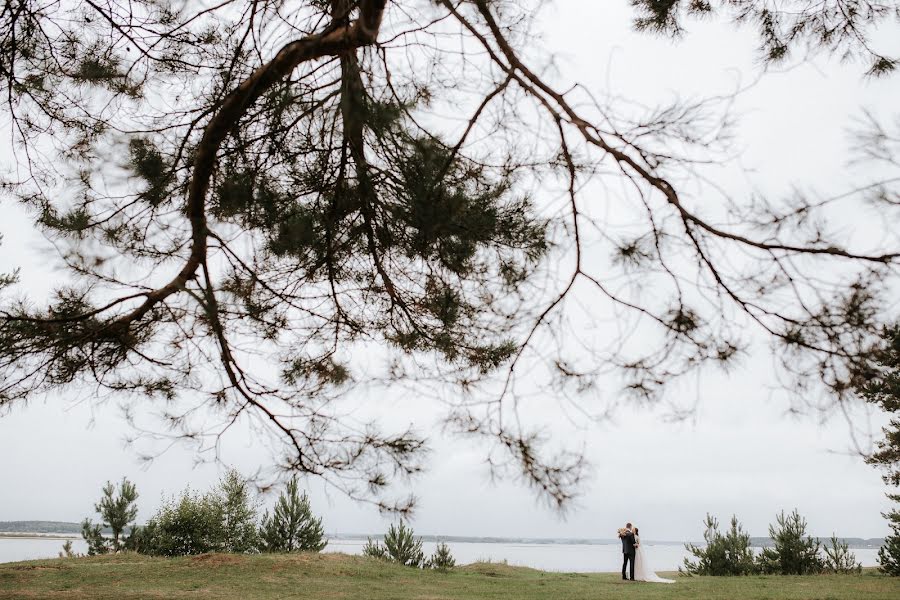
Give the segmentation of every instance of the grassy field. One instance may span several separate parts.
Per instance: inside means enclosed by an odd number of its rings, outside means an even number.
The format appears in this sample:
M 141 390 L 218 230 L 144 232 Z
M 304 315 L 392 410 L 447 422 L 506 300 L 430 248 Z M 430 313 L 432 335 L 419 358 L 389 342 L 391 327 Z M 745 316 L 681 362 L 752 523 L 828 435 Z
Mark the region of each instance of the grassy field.
M 723 578 L 680 578 L 672 585 L 623 582 L 617 574 L 560 574 L 488 563 L 465 566 L 448 573 L 415 570 L 357 556 L 334 554 L 304 554 L 251 556 L 211 555 L 171 559 L 126 555 L 0 564 L 0 599 L 49 598 L 76 599 L 197 598 L 264 600 L 275 598 L 389 600 L 470 600 L 665 599 L 741 600 L 745 599 L 900 600 L 900 579 L 889 578 L 870 571 L 858 576 L 774 577 Z

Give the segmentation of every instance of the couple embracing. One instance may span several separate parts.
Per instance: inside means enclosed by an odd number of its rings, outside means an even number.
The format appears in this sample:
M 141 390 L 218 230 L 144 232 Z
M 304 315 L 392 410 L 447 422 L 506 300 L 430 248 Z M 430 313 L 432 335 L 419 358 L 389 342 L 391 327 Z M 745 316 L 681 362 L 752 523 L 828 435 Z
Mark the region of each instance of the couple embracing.
M 659 577 L 651 568 L 646 557 L 647 553 L 640 544 L 639 529 L 628 522 L 625 528 L 619 529 L 617 533 L 622 542 L 623 550 L 623 556 L 622 577 L 624 581 L 630 579 L 625 575 L 628 569 L 631 581 L 639 581 L 663 583 L 674 583 L 674 580 Z

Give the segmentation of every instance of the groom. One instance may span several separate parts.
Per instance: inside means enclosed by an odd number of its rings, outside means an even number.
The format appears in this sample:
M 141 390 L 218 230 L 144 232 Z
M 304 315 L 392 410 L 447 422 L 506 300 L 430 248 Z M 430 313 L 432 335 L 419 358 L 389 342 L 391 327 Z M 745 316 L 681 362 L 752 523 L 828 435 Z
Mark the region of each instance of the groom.
M 624 559 L 623 557 L 622 576 L 623 580 L 627 580 L 626 573 L 626 566 L 628 566 L 630 560 L 630 580 L 634 580 L 636 547 L 636 543 L 632 523 L 627 523 L 624 530 L 619 530 L 619 536 L 622 541 Z

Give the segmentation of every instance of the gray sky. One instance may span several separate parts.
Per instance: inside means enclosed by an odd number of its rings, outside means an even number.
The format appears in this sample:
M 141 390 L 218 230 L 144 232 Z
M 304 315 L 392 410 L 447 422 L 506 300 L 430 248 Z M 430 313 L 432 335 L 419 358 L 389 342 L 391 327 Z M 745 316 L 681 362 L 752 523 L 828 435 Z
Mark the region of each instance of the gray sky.
M 789 418 L 786 404 L 770 395 L 772 364 L 762 345 L 729 376 L 713 373 L 677 384 L 672 394 L 699 404 L 693 420 L 671 424 L 663 411 L 621 411 L 615 420 L 583 432 L 587 453 L 595 468 L 583 496 L 564 518 L 536 503 L 531 492 L 512 483 L 491 484 L 483 465 L 484 449 L 464 441 L 438 439 L 428 473 L 413 484 L 422 501 L 413 525 L 419 533 L 492 536 L 608 537 L 624 520 L 634 521 L 651 540 L 699 539 L 706 511 L 724 520 L 736 512 L 752 535 L 764 535 L 778 510 L 797 508 L 807 517 L 813 534 L 876 537 L 889 532 L 880 512 L 888 508 L 879 474 L 849 452 L 852 444 L 847 424 L 839 418 L 821 424 L 814 416 Z M 88 515 L 104 481 L 126 475 L 138 484 L 142 520 L 151 515 L 163 494 L 174 494 L 187 485 L 203 490 L 219 477 L 216 466 L 195 467 L 191 450 L 175 447 L 143 471 L 122 440 L 129 431 L 114 408 L 71 402 L 77 395 L 61 392 L 59 396 L 17 407 L 0 418 L 0 520 L 39 519 L 76 521 Z M 630 10 L 626 1 L 560 0 L 539 22 L 545 34 L 544 45 L 559 52 L 560 81 L 580 81 L 593 90 L 621 95 L 652 105 L 672 96 L 694 97 L 731 92 L 738 81 L 749 83 L 758 73 L 753 35 L 717 23 L 692 24 L 684 40 L 675 43 L 629 32 Z M 900 77 L 882 81 L 863 81 L 864 66 L 819 60 L 768 74 L 738 100 L 741 164 L 752 173 L 754 187 L 773 193 L 786 192 L 796 183 L 813 184 L 819 190 L 844 191 L 847 131 L 862 106 L 885 116 L 900 97 Z M 19 211 L 6 201 L 0 207 L 0 232 L 6 237 L 0 252 L 0 271 L 21 265 L 33 290 L 47 286 L 53 275 L 40 260 L 47 244 L 29 230 Z M 329 532 L 370 532 L 383 530 L 386 522 L 371 508 L 355 504 L 311 481 L 310 492 Z M 250 473 L 268 454 L 247 436 L 236 435 L 225 444 L 223 459 Z M 427 429 L 438 415 L 415 405 L 415 398 L 377 398 L 385 414 L 401 414 Z M 536 413 L 553 428 L 564 419 L 550 398 Z M 751 191 L 746 180 L 731 175 L 727 183 L 736 194 Z M 879 424 L 860 412 L 854 424 L 864 431 Z

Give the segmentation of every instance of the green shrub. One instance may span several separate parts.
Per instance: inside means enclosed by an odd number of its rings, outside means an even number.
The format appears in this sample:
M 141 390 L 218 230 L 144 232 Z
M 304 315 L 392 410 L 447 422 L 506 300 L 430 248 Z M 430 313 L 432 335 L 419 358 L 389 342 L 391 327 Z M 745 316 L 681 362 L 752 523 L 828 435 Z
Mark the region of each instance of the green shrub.
M 805 575 L 819 573 L 823 568 L 823 561 L 819 553 L 821 546 L 819 540 L 806 535 L 806 520 L 795 510 L 789 515 L 785 516 L 783 510 L 776 518 L 777 526 L 770 525 L 769 532 L 774 544 L 772 548 L 765 548 L 756 562 L 761 573 L 789 575 Z
M 823 547 L 825 555 L 823 559 L 822 567 L 823 571 L 828 573 L 845 574 L 861 573 L 862 569 L 861 563 L 858 563 L 854 553 L 850 551 L 849 546 L 846 542 L 840 540 L 833 534 L 828 545 Z
M 144 527 L 138 529 L 133 535 L 133 548 L 142 553 L 164 556 L 194 555 L 209 552 L 225 552 L 240 553 L 255 552 L 260 544 L 256 524 L 256 507 L 251 497 L 246 481 L 236 471 L 230 470 L 222 479 L 216 488 L 204 494 L 194 493 L 189 489 L 183 491 L 180 497 L 166 501 Z
M 213 493 L 201 494 L 192 493 L 189 489 L 182 492 L 180 499 L 173 498 L 165 502 L 145 526 L 139 534 L 142 552 L 153 555 L 166 556 L 176 556 L 200 554 L 219 550 L 223 545 L 222 506 Z
M 260 540 L 257 525 L 257 505 L 251 497 L 247 481 L 232 468 L 219 483 L 217 496 L 221 506 L 221 530 L 222 536 L 219 551 L 231 553 L 244 553 L 255 552 L 259 548 Z
M 73 549 L 72 540 L 68 540 L 63 544 L 62 549 L 59 553 L 59 558 L 73 558 L 77 556 Z
M 900 509 L 896 509 L 884 514 L 888 521 L 893 533 L 886 538 L 884 544 L 879 550 L 878 556 L 879 570 L 884 573 L 891 576 L 900 576 Z M 900 502 L 900 495 L 889 495 L 891 499 Z
M 689 575 L 735 576 L 749 575 L 755 572 L 756 566 L 750 544 L 750 536 L 743 531 L 736 517 L 732 516 L 730 529 L 724 535 L 718 531 L 718 521 L 710 515 L 706 515 L 704 531 L 705 547 L 686 543 L 685 548 L 697 561 L 692 561 L 685 557 L 683 568 L 679 568 L 680 572 Z
M 363 549 L 363 555 L 379 559 L 389 559 L 386 548 L 380 543 L 369 538 L 367 538 L 367 542 Z
M 131 530 L 130 535 L 125 540 L 123 547 L 126 550 L 141 553 L 145 545 L 144 541 L 145 539 L 146 526 L 134 526 Z
M 778 553 L 772 548 L 763 548 L 761 552 L 756 558 L 756 570 L 758 574 L 771 575 L 781 574 L 781 563 Z
M 446 571 L 455 567 L 455 560 L 452 555 L 448 546 L 442 542 L 437 547 L 435 552 L 427 562 L 427 566 L 433 569 L 441 571 Z
M 415 538 L 412 529 L 405 526 L 401 520 L 398 526 L 391 525 L 388 532 L 384 537 L 384 546 L 369 539 L 363 550 L 365 555 L 388 560 L 410 567 L 423 568 L 427 567 L 422 545 L 422 538 Z
M 389 557 L 394 561 L 406 566 L 415 567 L 423 567 L 425 560 L 421 538 L 415 538 L 412 529 L 405 526 L 401 520 L 397 528 L 392 524 L 384 538 L 384 543 Z
M 91 520 L 85 519 L 82 523 L 82 536 L 88 547 L 88 555 L 91 556 L 105 554 L 110 550 L 106 539 L 102 534 L 102 526 L 93 524 Z
M 261 542 L 261 549 L 268 552 L 321 551 L 327 544 L 321 519 L 313 516 L 308 498 L 306 493 L 300 494 L 296 475 L 287 485 L 286 489 L 279 497 L 271 517 L 267 510 L 263 517 L 259 535 Z

